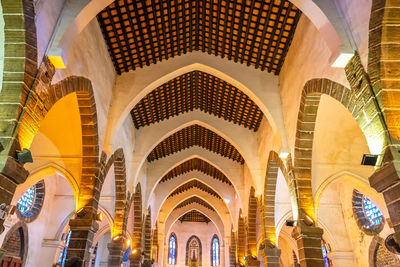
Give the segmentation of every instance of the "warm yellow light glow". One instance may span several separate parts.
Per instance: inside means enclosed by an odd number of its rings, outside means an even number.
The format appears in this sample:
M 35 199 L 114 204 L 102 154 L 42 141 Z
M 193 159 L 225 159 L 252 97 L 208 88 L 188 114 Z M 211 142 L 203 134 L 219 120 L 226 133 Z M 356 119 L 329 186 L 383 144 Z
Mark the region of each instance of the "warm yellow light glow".
M 305 216 L 304 220 L 306 224 L 310 226 L 310 225 L 314 224 L 314 220 L 308 215 L 305 215 Z
M 281 152 L 279 155 L 280 158 L 282 159 L 286 159 L 289 155 L 289 153 L 287 152 Z
M 130 245 L 130 241 L 129 238 L 126 242 L 126 245 L 129 246 Z
M 50 61 L 54 66 L 57 69 L 65 69 L 66 67 L 63 59 L 62 56 L 48 56 L 48 57 Z
M 136 254 L 137 250 L 135 249 L 133 250 L 132 250 L 131 254 Z
M 121 237 L 118 235 L 114 237 L 113 240 L 115 241 L 119 239 Z
M 100 221 L 100 223 L 103 219 L 103 215 L 100 211 L 97 215 L 97 219 L 96 217 L 97 221 Z

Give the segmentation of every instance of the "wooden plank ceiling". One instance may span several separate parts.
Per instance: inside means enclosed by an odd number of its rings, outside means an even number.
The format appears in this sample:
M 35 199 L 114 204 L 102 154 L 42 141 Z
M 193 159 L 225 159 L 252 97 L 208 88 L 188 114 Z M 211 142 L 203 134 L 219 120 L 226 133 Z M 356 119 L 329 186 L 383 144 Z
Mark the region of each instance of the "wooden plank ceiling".
M 203 222 L 208 224 L 211 220 L 205 215 L 202 213 L 195 210 L 193 210 L 188 212 L 179 218 L 179 221 L 181 221 L 181 223 L 186 222 L 198 222 L 203 223 Z
M 201 51 L 255 67 L 255 68 L 278 74 L 281 68 L 292 39 L 301 13 L 298 8 L 286 0 L 236 0 L 232 1 L 224 0 L 217 1 L 205 0 L 116 0 L 99 13 L 97 17 L 109 50 L 113 63 L 118 74 L 131 70 L 192 51 Z
M 168 197 L 169 198 L 181 193 L 182 193 L 193 188 L 196 188 L 201 190 L 213 196 L 222 200 L 218 193 L 217 193 L 211 188 L 205 184 L 198 180 L 192 180 L 180 186 L 171 193 L 170 194 Z
M 182 163 L 171 170 L 165 175 L 163 177 L 160 181 L 159 183 L 162 183 L 172 179 L 178 176 L 189 172 L 195 170 L 199 171 L 216 179 L 231 186 L 233 186 L 229 179 L 219 170 L 212 165 L 205 161 L 201 159 L 197 158 L 193 158 Z
M 160 86 L 151 92 L 139 101 L 132 110 L 131 114 L 134 124 L 137 129 L 141 127 L 155 123 L 183 113 L 195 110 L 200 110 L 253 130 L 257 131 L 263 118 L 263 114 L 259 107 L 245 94 L 242 91 L 221 79 L 209 74 L 199 71 L 194 71 L 179 76 Z
M 210 210 L 215 212 L 214 208 L 205 201 L 200 198 L 196 196 L 190 198 L 185 200 L 179 204 L 179 205 L 174 208 L 174 210 L 179 209 L 188 205 L 192 205 L 192 204 L 196 203 L 205 207 Z
M 195 146 L 203 147 L 208 150 L 229 158 L 242 164 L 244 164 L 244 160 L 242 156 L 236 148 L 226 140 L 212 131 L 199 125 L 195 124 L 182 129 L 168 137 L 158 144 L 147 157 L 148 162 L 151 162 L 188 148 Z

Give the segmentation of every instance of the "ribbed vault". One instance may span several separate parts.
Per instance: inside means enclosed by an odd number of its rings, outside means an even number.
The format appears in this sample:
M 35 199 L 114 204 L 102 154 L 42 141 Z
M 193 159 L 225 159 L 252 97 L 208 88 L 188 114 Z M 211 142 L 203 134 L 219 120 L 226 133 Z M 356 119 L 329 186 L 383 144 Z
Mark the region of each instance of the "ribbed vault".
M 160 181 L 159 183 L 162 183 L 172 179 L 178 176 L 189 172 L 195 170 L 197 170 L 218 180 L 231 186 L 233 186 L 229 179 L 219 170 L 209 163 L 201 159 L 197 158 L 192 158 L 182 163 L 171 170 L 165 175 L 163 177 Z
M 207 203 L 207 202 L 196 196 L 190 198 L 185 200 L 179 204 L 179 205 L 174 208 L 174 210 L 179 209 L 186 206 L 191 205 L 195 203 L 196 203 L 205 207 L 210 210 L 215 212 L 214 208 Z
M 222 199 L 218 193 L 216 192 L 211 188 L 205 184 L 198 180 L 192 180 L 180 186 L 171 193 L 168 197 L 169 198 L 174 196 L 191 189 L 192 188 L 197 188 L 217 198 Z
M 184 222 L 201 222 L 208 223 L 211 221 L 207 216 L 200 212 L 195 210 L 191 210 L 193 211 L 190 211 L 185 214 L 178 219 L 181 223 Z
M 168 137 L 156 146 L 147 157 L 148 162 L 154 161 L 187 148 L 194 146 L 198 146 L 219 154 L 224 157 L 227 157 L 244 165 L 244 159 L 237 149 L 225 139 L 212 131 L 196 124 L 182 129 Z
M 255 67 L 255 68 L 279 74 L 280 70 L 294 34 L 301 12 L 287 0 L 267 0 L 231 1 L 223 0 L 219 1 L 201 0 L 152 0 L 146 1 L 116 0 L 98 14 L 97 18 L 99 22 L 117 73 L 121 73 L 182 54 L 193 51 L 201 51 Z
M 177 77 L 160 86 L 141 99 L 135 107 L 131 110 L 131 114 L 135 127 L 138 128 L 158 122 L 180 114 L 198 109 L 224 119 L 243 126 L 252 130 L 257 131 L 260 125 L 263 115 L 259 107 L 245 94 L 237 88 L 223 80 L 207 73 L 199 71 L 192 71 Z

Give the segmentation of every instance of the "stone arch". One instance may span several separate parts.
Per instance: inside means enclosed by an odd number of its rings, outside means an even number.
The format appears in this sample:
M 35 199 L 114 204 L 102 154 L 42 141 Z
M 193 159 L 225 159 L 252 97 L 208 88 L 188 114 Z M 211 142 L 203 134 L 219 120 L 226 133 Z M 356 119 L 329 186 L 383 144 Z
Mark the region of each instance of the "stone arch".
M 199 246 L 198 264 L 200 266 L 202 266 L 202 245 L 201 241 L 196 235 L 192 235 L 188 240 L 186 244 L 185 261 L 185 263 L 186 267 L 189 263 L 189 260 L 191 256 L 189 253 L 189 249 L 190 243 L 194 240 L 196 240 Z
M 373 87 L 379 103 L 380 108 L 384 113 L 386 118 L 386 122 L 390 135 L 400 141 L 400 130 L 398 122 L 399 112 L 398 108 L 400 99 L 398 90 L 399 86 L 398 75 L 397 69 L 399 68 L 398 55 L 397 51 L 399 46 L 398 41 L 397 34 L 399 30 L 398 21 L 398 16 L 395 11 L 400 7 L 400 3 L 393 1 L 384 1 L 372 0 L 371 14 L 369 24 L 369 44 L 368 67 L 368 73 Z
M 257 257 L 257 221 L 256 223 L 257 215 L 257 200 L 255 196 L 255 191 L 254 187 L 251 187 L 250 190 L 248 208 L 248 224 L 247 241 L 247 245 L 248 253 L 249 253 L 253 256 Z
M 382 266 L 396 266 L 400 265 L 400 261 L 397 256 L 388 251 L 385 245 L 385 240 L 382 238 L 376 235 L 372 240 L 368 250 L 369 266 L 369 267 Z M 381 265 L 381 264 L 385 264 L 386 265 Z M 381 260 L 381 262 L 378 261 Z M 376 264 L 378 263 L 379 265 Z
M 275 199 L 276 185 L 278 176 L 278 172 L 280 169 L 284 176 L 289 188 L 292 200 L 292 203 L 296 201 L 295 189 L 291 186 L 294 182 L 290 183 L 290 177 L 289 177 L 284 163 L 277 153 L 274 151 L 270 151 L 268 159 L 264 188 L 264 235 L 266 240 L 267 240 L 275 246 L 277 245 L 277 241 L 275 223 Z
M 7 233 L 3 241 L 2 249 L 6 250 L 5 256 L 15 257 L 19 257 L 23 262 L 27 259 L 28 247 L 29 243 L 28 234 L 28 230 L 27 226 L 23 221 L 19 221 L 14 225 L 11 228 Z
M 243 264 L 244 266 L 245 262 L 246 250 L 245 251 L 247 238 L 246 229 L 246 222 L 244 217 L 242 215 L 240 210 L 240 213 L 238 221 L 238 227 L 237 246 L 237 257 L 239 264 Z
M 91 188 L 91 193 L 96 194 L 94 188 L 99 187 L 97 179 L 93 179 L 96 175 L 96 169 L 98 162 L 98 153 L 99 155 L 96 106 L 91 82 L 87 79 L 83 77 L 71 76 L 53 85 L 49 85 L 51 78 L 54 74 L 55 70 L 53 66 L 48 63 L 47 68 L 42 69 L 43 77 L 47 78 L 46 83 L 39 82 L 30 97 L 25 111 L 22 115 L 21 123 L 18 132 L 18 137 L 22 147 L 29 148 L 40 126 L 41 122 L 54 104 L 59 100 L 65 96 L 72 93 L 76 93 L 78 102 L 81 120 L 82 140 L 82 174 L 80 186 Z M 97 205 L 93 203 L 94 199 L 85 194 L 86 190 L 80 192 L 78 208 L 85 206 L 97 209 Z
M 371 131 L 371 127 L 375 124 L 380 124 L 378 111 L 372 106 L 369 112 L 378 118 L 378 122 L 366 122 L 364 119 L 364 108 L 368 107 L 363 101 L 363 94 L 356 95 L 362 91 L 356 92 L 328 79 L 314 79 L 307 82 L 303 89 L 298 117 L 296 138 L 295 142 L 294 159 L 294 170 L 296 178 L 295 187 L 299 209 L 304 212 L 315 220 L 315 212 L 313 200 L 312 184 L 312 155 L 313 141 L 318 109 L 320 101 L 321 95 L 325 94 L 335 99 L 348 109 L 356 120 L 366 137 L 370 150 L 373 150 L 372 145 L 375 140 L 376 131 Z M 366 90 L 363 85 L 363 80 L 360 79 L 359 90 Z M 302 219 L 304 214 L 299 214 Z
M 133 196 L 134 214 L 134 223 L 132 246 L 132 250 L 136 250 L 135 256 L 131 259 L 131 264 L 135 267 L 141 266 L 140 265 L 140 256 L 142 252 L 142 197 L 142 192 L 141 185 L 139 182 L 136 186 L 135 193 Z
M 152 232 L 151 213 L 151 207 L 149 207 L 147 213 L 146 215 L 145 213 L 145 218 L 143 230 L 144 240 L 144 256 L 145 260 L 151 260 L 151 243 L 152 235 L 151 237 Z
M 2 124 L 1 131 L 3 133 L 1 142 L 4 149 L 0 155 L 0 170 L 2 171 L 7 161 L 7 156 L 15 151 L 11 151 L 15 140 L 16 129 L 21 119 L 21 115 L 29 97 L 30 90 L 34 83 L 37 71 L 37 52 L 35 16 L 33 2 L 32 0 L 18 0 L 14 1 L 2 1 L 1 3 L 5 25 L 4 26 L 4 47 L 0 48 L 5 50 L 4 59 L 4 67 L 0 75 L 2 75 L 2 81 L 0 97 L 2 107 L 7 111 L 2 116 L 1 120 Z

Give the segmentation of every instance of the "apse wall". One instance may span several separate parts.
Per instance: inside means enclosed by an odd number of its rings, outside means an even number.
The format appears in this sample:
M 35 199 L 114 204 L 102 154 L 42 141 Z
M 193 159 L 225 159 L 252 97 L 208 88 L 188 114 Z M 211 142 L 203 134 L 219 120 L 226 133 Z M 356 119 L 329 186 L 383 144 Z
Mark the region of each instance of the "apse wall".
M 194 235 L 200 239 L 202 248 L 202 266 L 207 267 L 211 266 L 211 244 L 213 236 L 216 235 L 218 236 L 220 243 L 220 254 L 221 266 L 228 266 L 223 264 L 224 257 L 223 250 L 223 244 L 221 236 L 219 235 L 216 226 L 211 222 L 207 223 L 189 222 L 184 222 L 176 221 L 166 236 L 164 256 L 164 266 L 174 266 L 172 265 L 168 265 L 168 241 L 171 233 L 175 233 L 177 240 L 177 262 L 176 267 L 181 267 L 186 266 L 185 261 L 187 241 Z

